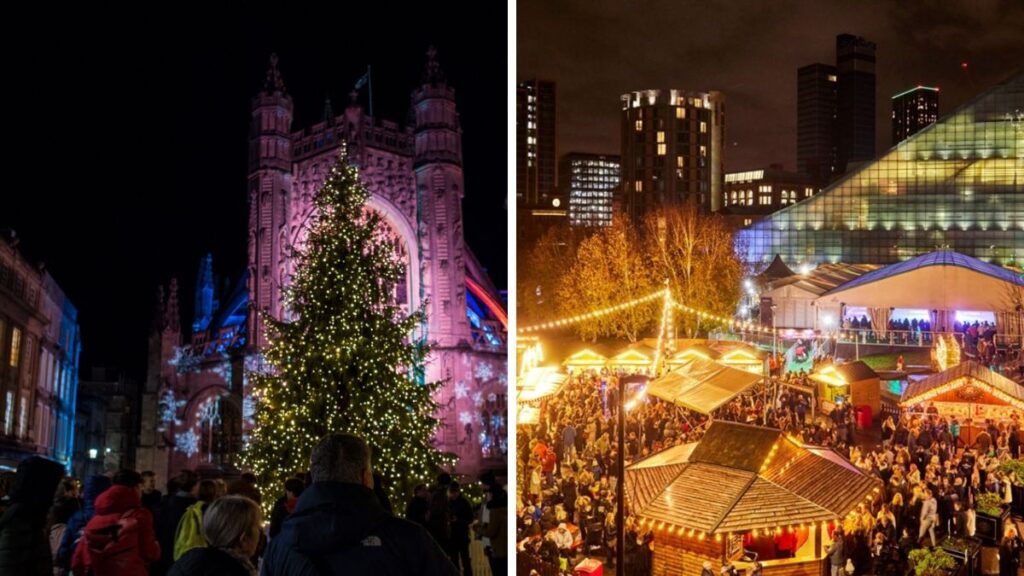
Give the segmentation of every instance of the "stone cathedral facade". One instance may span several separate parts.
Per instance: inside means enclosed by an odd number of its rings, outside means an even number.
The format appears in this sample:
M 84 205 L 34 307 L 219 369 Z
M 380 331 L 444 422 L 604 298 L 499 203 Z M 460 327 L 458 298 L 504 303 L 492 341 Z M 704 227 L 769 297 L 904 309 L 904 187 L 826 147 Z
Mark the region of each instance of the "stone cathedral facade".
M 233 283 L 217 283 L 211 256 L 201 261 L 195 293 L 195 312 L 190 331 L 182 327 L 177 282 L 160 291 L 150 343 L 150 363 L 143 405 L 143 422 L 137 461 L 140 469 L 154 469 L 162 479 L 185 467 L 230 475 L 237 472 L 237 456 L 251 424 L 252 408 L 246 373 L 258 368 L 259 350 L 265 342 L 258 310 L 280 318 L 287 315 L 282 296 L 294 267 L 288 247 L 302 245 L 314 210 L 313 197 L 344 148 L 372 194 L 367 207 L 381 214 L 399 245 L 406 276 L 394 290 L 397 302 L 411 311 L 426 303 L 426 334 L 434 349 L 427 366 L 426 379 L 446 381 L 436 398 L 441 405 L 438 447 L 460 456 L 456 471 L 472 475 L 489 468 L 505 470 L 507 446 L 507 317 L 501 295 L 464 241 L 461 203 L 464 193 L 460 123 L 453 88 L 448 85 L 433 49 L 429 51 L 421 85 L 412 91 L 410 126 L 368 116 L 352 93 L 352 103 L 339 115 L 333 114 L 328 100 L 322 122 L 298 131 L 292 128 L 293 105 L 275 56 L 271 57 L 263 89 L 253 98 L 249 142 L 249 230 L 247 271 Z

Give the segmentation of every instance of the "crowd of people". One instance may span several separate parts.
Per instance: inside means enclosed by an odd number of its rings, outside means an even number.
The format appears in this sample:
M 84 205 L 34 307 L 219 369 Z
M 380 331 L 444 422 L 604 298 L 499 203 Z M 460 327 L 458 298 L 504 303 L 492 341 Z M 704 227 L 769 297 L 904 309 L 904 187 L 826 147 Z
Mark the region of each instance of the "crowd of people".
M 194 471 L 184 470 L 168 482 L 166 496 L 156 489 L 154 473 L 126 470 L 88 477 L 83 484 L 65 475 L 63 465 L 38 456 L 21 461 L 15 473 L 0 474 L 0 574 L 43 576 L 283 576 L 295 574 L 407 574 L 471 576 L 469 545 L 472 537 L 489 538 L 487 553 L 495 576 L 506 573 L 505 528 L 507 497 L 496 477 L 489 473 L 481 477 L 486 501 L 479 515 L 447 474 L 442 474 L 432 494 L 422 485 L 406 509 L 406 519 L 394 516 L 379 477 L 372 473 L 370 449 L 362 438 L 345 434 L 330 434 L 322 439 L 311 455 L 309 472 L 283 481 L 283 494 L 272 504 L 269 522 L 265 522 L 255 476 L 247 473 L 232 481 L 200 478 Z
M 846 568 L 849 560 L 857 574 L 905 573 L 910 549 L 936 545 L 938 536 L 975 536 L 978 502 L 997 497 L 999 506 L 1009 506 L 1011 476 L 1001 465 L 1020 456 L 1019 427 L 1014 423 L 989 423 L 967 441 L 966 424 L 934 413 L 933 407 L 893 417 L 885 414 L 880 445 L 869 448 L 857 441 L 855 416 L 849 404 L 840 404 L 827 415 L 811 419 L 812 398 L 801 390 L 801 375 L 782 376 L 778 386 L 740 396 L 713 413 L 713 418 L 784 429 L 806 444 L 829 447 L 884 483 L 885 490 L 837 529 L 829 554 L 834 566 Z M 518 428 L 517 551 L 519 564 L 544 576 L 567 574 L 585 557 L 599 557 L 612 569 L 616 559 L 617 412 L 618 374 L 586 371 L 572 374 L 559 393 L 544 402 L 538 424 Z M 627 465 L 673 445 L 699 441 L 709 421 L 707 417 L 647 396 L 636 408 L 625 413 L 624 458 Z M 630 516 L 625 510 L 625 568 L 620 575 L 650 575 L 654 534 Z M 1021 540 L 1011 526 L 1002 541 L 1003 559 L 1015 569 Z M 626 392 L 630 399 L 639 393 L 635 388 Z

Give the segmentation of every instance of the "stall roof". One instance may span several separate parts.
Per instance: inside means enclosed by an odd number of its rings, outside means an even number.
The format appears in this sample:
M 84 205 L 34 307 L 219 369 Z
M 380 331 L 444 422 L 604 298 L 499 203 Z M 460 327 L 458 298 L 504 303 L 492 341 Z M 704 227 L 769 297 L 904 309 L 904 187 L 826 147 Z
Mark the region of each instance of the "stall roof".
M 550 366 L 532 368 L 517 380 L 518 402 L 534 402 L 557 393 L 568 379 L 568 375 L 558 372 L 558 367 Z
M 857 469 L 839 455 L 827 449 L 806 447 L 776 430 L 717 420 L 711 425 L 702 441 L 683 458 L 687 448 L 669 448 L 676 451 L 669 458 L 659 453 L 627 467 L 625 488 L 633 511 L 643 518 L 663 522 L 709 534 L 735 532 L 841 518 L 854 511 L 858 503 L 879 490 L 880 482 Z
M 882 308 L 909 308 L 934 310 L 981 310 L 994 311 L 1013 310 L 1013 305 L 1007 297 L 1007 292 L 1024 286 L 1024 279 L 1017 273 L 953 251 L 939 250 L 867 273 L 827 292 L 818 299 L 819 305 L 844 303 L 855 306 L 868 306 Z
M 818 265 L 815 269 L 805 274 L 794 273 L 788 276 L 773 279 L 766 294 L 775 290 L 791 285 L 810 294 L 819 296 L 829 291 L 845 285 L 862 276 L 879 269 L 879 265 L 831 263 Z
M 746 371 L 722 365 L 714 361 L 700 358 L 692 358 L 680 364 L 677 368 L 648 384 L 647 389 L 648 394 L 704 414 L 709 414 L 728 402 L 760 380 L 760 376 Z
M 1019 409 L 1024 405 L 1024 386 L 991 370 L 987 367 L 975 361 L 966 361 L 937 374 L 910 383 L 903 394 L 901 404 L 907 406 L 926 401 L 938 395 L 959 387 L 956 380 L 961 380 L 961 385 L 966 384 L 969 378 L 972 382 L 984 384 L 996 397 L 1004 396 L 1003 400 L 1011 404 L 1020 404 Z
M 540 421 L 540 412 L 538 407 L 530 406 L 519 406 L 516 415 L 516 425 L 537 425 Z
M 718 351 L 703 343 L 691 345 L 676 353 L 669 360 L 673 362 L 693 357 L 701 357 L 712 360 L 716 360 L 721 356 Z
M 854 382 L 879 378 L 878 374 L 865 363 L 862 360 L 839 365 L 832 364 L 822 367 L 819 371 L 812 374 L 808 377 L 812 380 L 830 385 L 848 385 Z

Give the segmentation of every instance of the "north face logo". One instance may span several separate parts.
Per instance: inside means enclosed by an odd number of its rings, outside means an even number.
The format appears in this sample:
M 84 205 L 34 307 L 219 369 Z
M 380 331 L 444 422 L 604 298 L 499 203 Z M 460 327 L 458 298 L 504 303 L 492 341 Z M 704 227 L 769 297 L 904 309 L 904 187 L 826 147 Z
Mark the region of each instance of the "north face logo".
M 378 547 L 382 546 L 382 540 L 377 536 L 368 536 L 360 542 L 365 547 Z

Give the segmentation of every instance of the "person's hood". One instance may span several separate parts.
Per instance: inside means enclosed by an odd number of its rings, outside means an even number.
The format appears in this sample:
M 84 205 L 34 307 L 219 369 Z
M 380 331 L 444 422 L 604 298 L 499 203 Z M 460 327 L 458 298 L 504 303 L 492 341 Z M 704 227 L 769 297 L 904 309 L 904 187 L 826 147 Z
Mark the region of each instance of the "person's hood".
M 95 475 L 87 478 L 84 483 L 83 492 L 84 510 L 87 516 L 92 517 L 95 513 L 95 502 L 98 496 L 110 488 L 112 484 L 110 477 L 102 475 Z
M 47 509 L 52 504 L 57 486 L 64 474 L 64 467 L 54 461 L 39 457 L 32 457 L 21 461 L 18 466 L 15 479 L 10 494 L 11 503 L 21 503 L 37 508 Z
M 373 530 L 392 518 L 381 505 L 372 490 L 362 485 L 338 482 L 317 482 L 305 490 L 299 498 L 294 512 L 285 522 L 281 533 L 299 552 L 310 553 L 333 552 L 346 549 L 360 542 Z
M 95 504 L 96 514 L 102 515 L 115 513 L 119 514 L 132 509 L 141 507 L 141 499 L 137 489 L 133 487 L 114 485 L 98 496 Z

